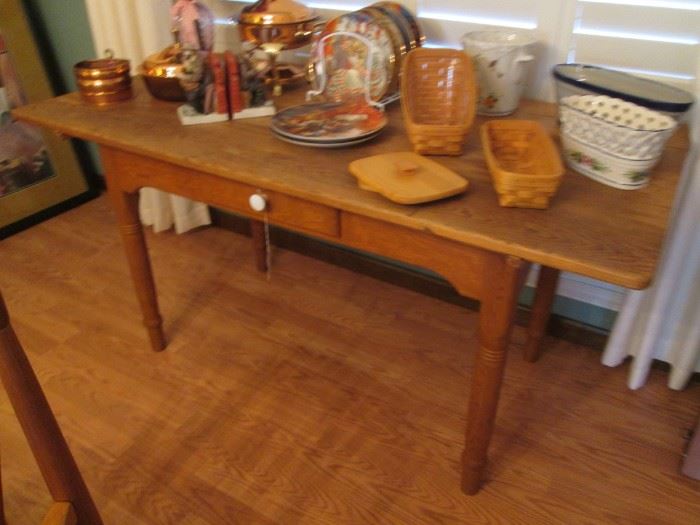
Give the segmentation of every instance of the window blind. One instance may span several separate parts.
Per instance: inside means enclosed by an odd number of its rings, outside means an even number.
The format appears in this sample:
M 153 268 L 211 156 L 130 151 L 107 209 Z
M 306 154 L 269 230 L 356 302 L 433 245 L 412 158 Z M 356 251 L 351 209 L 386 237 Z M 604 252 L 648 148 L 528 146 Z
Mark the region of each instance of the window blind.
M 488 27 L 495 27 L 527 29 L 537 29 L 540 12 L 546 11 L 552 0 L 501 0 L 497 3 L 483 0 L 394 0 L 406 7 L 421 19 L 421 24 L 431 45 L 440 46 L 460 47 L 461 37 L 466 31 Z M 333 14 L 355 10 L 372 4 L 375 0 L 300 0 L 306 5 L 319 11 L 324 18 L 329 18 Z M 229 0 L 227 3 L 244 5 L 254 0 Z
M 551 98 L 553 91 L 553 85 L 549 70 L 552 64 L 564 59 L 557 55 L 559 32 L 559 24 L 566 2 L 553 2 L 549 0 L 501 0 L 497 2 L 485 0 L 416 0 L 415 12 L 426 34 L 427 44 L 432 46 L 461 48 L 461 41 L 464 34 L 471 31 L 495 29 L 509 29 L 532 32 L 538 41 L 535 53 L 538 58 L 530 72 L 526 96 L 538 98 Z
M 483 29 L 514 29 L 532 31 L 538 39 L 537 62 L 530 77 L 528 96 L 552 100 L 554 91 L 550 71 L 554 64 L 562 62 L 587 63 L 620 70 L 661 81 L 700 94 L 700 0 L 498 0 L 397 0 L 416 14 L 427 38 L 427 46 L 461 48 L 461 39 L 465 32 Z M 300 0 L 316 10 L 326 19 L 371 4 L 374 0 Z M 206 0 L 220 12 L 235 13 L 252 0 L 234 1 Z
M 693 92 L 699 92 L 697 81 L 700 65 L 700 0 L 577 0 L 569 47 L 567 61 L 594 64 L 624 71 L 669 83 Z
M 427 35 L 429 41 L 437 45 L 455 46 L 460 44 L 461 36 L 468 31 L 489 28 L 511 28 L 525 30 L 534 30 L 538 28 L 538 9 L 541 2 L 524 0 L 502 0 L 496 3 L 482 0 L 417 0 L 416 13 L 419 17 Z
M 536 31 L 540 42 L 551 42 L 555 40 L 558 29 L 556 22 L 559 18 L 562 3 L 549 0 L 500 0 L 496 2 L 484 0 L 395 0 L 402 4 L 418 17 L 421 26 L 427 38 L 426 45 L 434 47 L 451 47 L 461 49 L 461 38 L 467 32 L 472 30 L 507 28 Z M 549 66 L 555 59 L 552 55 L 556 46 L 542 43 L 536 53 L 543 58 L 531 73 L 529 96 L 543 96 L 539 93 L 548 93 L 553 90 L 548 88 L 552 81 L 549 74 Z M 355 10 L 371 4 L 377 0 L 301 0 L 304 4 L 317 10 L 323 18 L 329 19 L 344 12 Z M 251 0 L 220 2 L 235 7 L 238 11 Z

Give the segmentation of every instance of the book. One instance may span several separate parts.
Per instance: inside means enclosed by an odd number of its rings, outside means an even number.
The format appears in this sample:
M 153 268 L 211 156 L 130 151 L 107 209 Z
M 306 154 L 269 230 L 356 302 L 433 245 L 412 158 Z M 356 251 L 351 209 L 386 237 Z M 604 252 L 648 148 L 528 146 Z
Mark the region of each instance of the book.
M 219 53 L 209 53 L 209 66 L 212 72 L 213 93 L 212 94 L 212 112 L 219 114 L 229 114 L 229 107 L 227 95 L 225 67 L 222 55 Z
M 227 69 L 227 83 L 231 112 L 232 114 L 240 112 L 247 107 L 245 106 L 241 90 L 240 70 L 238 66 L 238 58 L 230 51 L 226 51 L 224 55 Z

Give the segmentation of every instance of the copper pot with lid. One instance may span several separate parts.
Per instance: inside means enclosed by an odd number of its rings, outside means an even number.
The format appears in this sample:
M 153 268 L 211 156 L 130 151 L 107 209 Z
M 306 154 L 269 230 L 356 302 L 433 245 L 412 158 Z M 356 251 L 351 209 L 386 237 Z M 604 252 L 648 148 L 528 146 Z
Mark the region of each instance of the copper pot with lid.
M 304 46 L 310 43 L 313 35 L 314 28 L 318 25 L 320 18 L 313 10 L 294 0 L 261 0 L 244 8 L 235 22 L 238 24 L 242 40 L 249 42 L 257 46 L 262 46 L 266 44 L 278 44 L 284 49 L 292 49 Z
M 129 60 L 113 58 L 112 50 L 106 50 L 106 58 L 85 60 L 75 64 L 74 71 L 77 85 L 83 99 L 88 102 L 99 105 L 131 99 L 132 95 L 130 69 Z

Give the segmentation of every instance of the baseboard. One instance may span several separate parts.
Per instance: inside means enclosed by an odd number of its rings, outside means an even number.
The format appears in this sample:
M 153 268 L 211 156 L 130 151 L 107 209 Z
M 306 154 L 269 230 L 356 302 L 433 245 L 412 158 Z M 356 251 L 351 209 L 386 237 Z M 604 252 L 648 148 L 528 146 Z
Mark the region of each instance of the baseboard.
M 391 261 L 353 250 L 273 226 L 270 232 L 270 239 L 272 244 L 283 249 L 289 250 L 367 275 L 377 279 L 410 289 L 429 296 L 474 310 L 478 310 L 479 305 L 478 301 L 460 296 L 447 281 L 430 273 L 395 264 Z M 608 331 L 553 314 L 547 328 L 547 333 L 554 337 L 602 351 L 608 336 Z M 246 218 L 211 208 L 212 220 L 213 225 L 241 234 L 250 236 L 249 222 Z M 519 306 L 516 316 L 516 324 L 524 326 L 529 318 L 529 307 Z
M 615 311 L 619 311 L 625 296 L 624 288 L 587 278 L 577 275 L 564 272 L 561 276 L 557 290 L 557 295 L 569 298 L 580 302 Z M 536 282 L 536 275 L 537 269 L 533 268 L 526 284 L 534 287 Z

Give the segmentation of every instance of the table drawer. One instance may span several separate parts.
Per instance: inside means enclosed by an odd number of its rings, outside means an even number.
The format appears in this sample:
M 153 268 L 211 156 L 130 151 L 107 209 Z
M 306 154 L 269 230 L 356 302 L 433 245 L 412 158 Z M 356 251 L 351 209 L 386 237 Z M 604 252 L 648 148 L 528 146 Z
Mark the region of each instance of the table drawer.
M 264 220 L 264 212 L 256 212 L 251 209 L 248 200 L 249 196 L 255 193 L 259 193 L 265 197 L 267 204 L 267 211 L 270 222 L 282 226 L 287 226 L 294 229 L 335 237 L 339 236 L 339 211 L 327 206 L 279 193 L 270 191 L 253 189 L 247 195 L 245 205 L 246 209 L 236 210 L 259 220 Z
M 221 191 L 210 195 L 204 201 L 219 207 L 245 215 L 258 220 L 264 220 L 265 212 L 259 212 L 252 209 L 249 201 L 250 197 L 257 194 L 263 197 L 266 202 L 266 211 L 270 222 L 276 225 L 332 237 L 339 237 L 339 211 L 327 206 L 277 192 L 230 180 L 224 180 Z
M 127 191 L 135 191 L 142 187 L 150 186 L 195 200 L 261 220 L 264 220 L 264 213 L 254 211 L 249 204 L 250 195 L 259 194 L 264 196 L 267 204 L 266 208 L 270 222 L 281 226 L 329 237 L 339 237 L 339 213 L 337 209 L 310 201 L 236 181 L 230 179 L 159 160 L 109 148 L 102 148 L 103 162 L 111 169 L 118 173 L 116 180 L 121 188 Z

